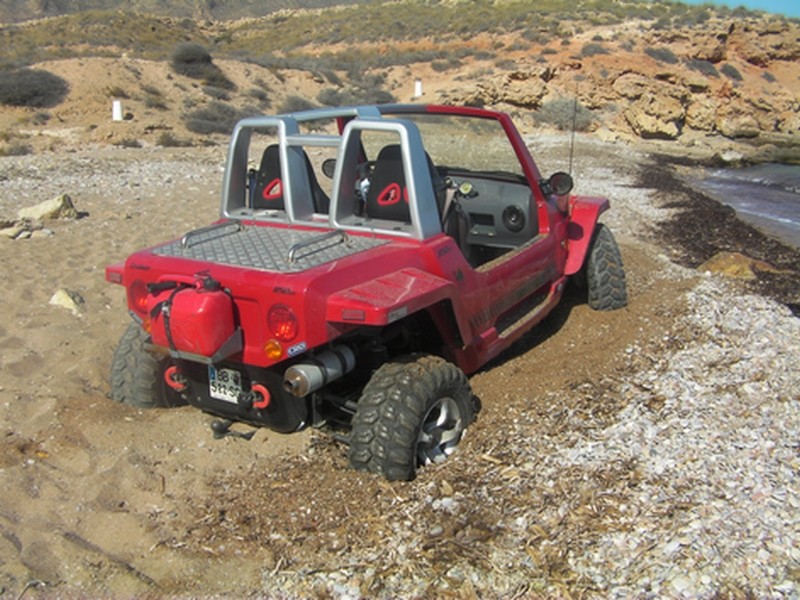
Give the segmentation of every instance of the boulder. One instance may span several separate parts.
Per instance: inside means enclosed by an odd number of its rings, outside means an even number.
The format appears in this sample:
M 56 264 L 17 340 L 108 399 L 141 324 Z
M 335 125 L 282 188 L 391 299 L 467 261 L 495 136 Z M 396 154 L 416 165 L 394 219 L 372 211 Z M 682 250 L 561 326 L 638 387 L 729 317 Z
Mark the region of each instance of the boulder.
M 713 63 L 719 63 L 726 59 L 727 42 L 728 34 L 720 34 L 712 37 L 703 37 L 694 41 L 693 46 L 690 51 L 691 57 L 700 60 L 704 60 Z
M 699 266 L 698 270 L 702 272 L 709 272 L 723 275 L 731 278 L 749 280 L 756 279 L 758 271 L 765 272 L 778 273 L 782 272 L 765 261 L 757 260 L 737 252 L 720 252 Z
M 635 133 L 642 138 L 675 139 L 680 135 L 685 116 L 684 107 L 678 99 L 669 96 L 649 94 L 640 98 L 624 111 L 624 117 Z
M 26 239 L 30 238 L 34 232 L 38 232 L 43 229 L 43 222 L 27 218 L 23 218 L 10 222 L 4 221 L 0 224 L 5 225 L 0 231 L 0 237 L 4 237 L 15 240 Z
M 612 85 L 613 90 L 622 97 L 632 100 L 638 99 L 647 92 L 651 85 L 651 80 L 643 75 L 636 73 L 626 73 L 615 79 Z
M 33 231 L 31 234 L 30 239 L 44 239 L 52 237 L 55 235 L 54 231 L 49 229 L 44 228 L 42 229 Z
M 788 20 L 769 21 L 741 23 L 734 21 L 730 31 L 729 45 L 736 48 L 737 53 L 748 62 L 754 65 L 765 67 L 776 61 L 794 62 L 800 59 L 800 40 L 797 34 L 797 26 Z
M 717 103 L 709 97 L 703 96 L 698 96 L 692 98 L 686 110 L 686 117 L 685 122 L 686 126 L 699 131 L 713 131 L 715 127 L 717 108 Z
M 684 75 L 683 82 L 685 86 L 689 88 L 690 92 L 695 93 L 702 93 L 707 92 L 712 88 L 707 78 L 693 71 L 691 71 Z
M 740 112 L 735 109 L 731 109 L 718 113 L 715 124 L 715 128 L 724 136 L 732 139 L 745 138 L 754 138 L 759 136 L 760 132 L 760 127 L 758 122 L 752 114 L 744 112 Z
M 780 115 L 778 123 L 778 128 L 782 133 L 793 134 L 800 133 L 800 112 L 786 111 Z
M 10 226 L 0 229 L 0 237 L 8 238 L 12 240 L 16 239 L 26 230 L 23 224 L 14 224 Z
M 75 316 L 79 315 L 85 302 L 82 296 L 78 293 L 65 288 L 61 288 L 54 293 L 49 302 L 50 305 L 57 306 L 70 310 Z
M 492 77 L 461 88 L 457 90 L 441 94 L 438 101 L 445 104 L 463 104 L 469 106 L 483 106 L 503 103 L 522 108 L 533 109 L 538 108 L 548 90 L 547 81 L 553 78 L 553 70 L 548 66 L 541 69 L 528 71 L 519 70 L 497 75 Z
M 77 219 L 79 215 L 70 197 L 66 193 L 59 196 L 31 207 L 22 208 L 18 212 L 19 219 L 41 220 L 48 219 Z

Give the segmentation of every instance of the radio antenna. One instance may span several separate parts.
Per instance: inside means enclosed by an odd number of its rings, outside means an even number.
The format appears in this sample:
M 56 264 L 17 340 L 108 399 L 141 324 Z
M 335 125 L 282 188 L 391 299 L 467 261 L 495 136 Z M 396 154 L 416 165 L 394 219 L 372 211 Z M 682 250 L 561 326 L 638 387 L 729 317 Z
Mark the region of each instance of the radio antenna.
M 578 95 L 577 97 L 578 86 L 576 80 L 575 85 L 575 93 L 573 107 L 571 135 L 569 154 L 569 166 L 568 173 L 572 176 L 574 149 L 577 121 L 578 103 Z

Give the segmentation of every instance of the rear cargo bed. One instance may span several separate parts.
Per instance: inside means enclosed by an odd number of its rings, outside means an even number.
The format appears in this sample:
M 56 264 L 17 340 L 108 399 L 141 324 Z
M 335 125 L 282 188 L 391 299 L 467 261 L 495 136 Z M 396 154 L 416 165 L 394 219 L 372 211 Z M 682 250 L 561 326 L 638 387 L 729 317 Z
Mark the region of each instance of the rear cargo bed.
M 350 236 L 341 231 L 288 229 L 280 227 L 242 225 L 236 222 L 228 222 L 219 225 L 189 233 L 182 239 L 156 248 L 152 251 L 158 255 L 188 258 L 194 260 L 282 273 L 298 272 L 361 252 L 388 243 L 382 239 Z

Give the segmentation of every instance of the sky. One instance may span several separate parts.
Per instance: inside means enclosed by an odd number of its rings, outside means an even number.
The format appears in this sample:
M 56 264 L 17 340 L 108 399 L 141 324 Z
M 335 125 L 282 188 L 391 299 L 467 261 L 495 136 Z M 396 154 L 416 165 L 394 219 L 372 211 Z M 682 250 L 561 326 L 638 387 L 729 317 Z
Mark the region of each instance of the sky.
M 787 16 L 800 18 L 800 0 L 713 0 L 711 4 L 725 5 L 731 8 L 735 8 L 739 6 L 744 6 L 749 9 L 762 10 L 768 12 Z M 682 0 L 690 4 L 705 4 L 707 0 Z

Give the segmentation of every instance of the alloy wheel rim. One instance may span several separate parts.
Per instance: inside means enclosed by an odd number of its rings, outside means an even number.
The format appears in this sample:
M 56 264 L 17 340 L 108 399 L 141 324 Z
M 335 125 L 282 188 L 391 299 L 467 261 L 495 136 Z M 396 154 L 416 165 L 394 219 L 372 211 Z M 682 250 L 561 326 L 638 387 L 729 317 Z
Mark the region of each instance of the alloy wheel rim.
M 454 451 L 461 438 L 465 428 L 462 412 L 457 402 L 452 397 L 441 397 L 429 409 L 424 417 L 417 437 L 416 448 L 418 463 L 422 465 L 442 462 Z

